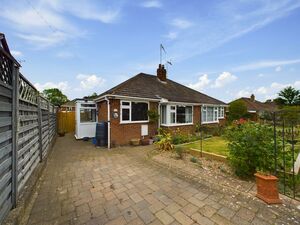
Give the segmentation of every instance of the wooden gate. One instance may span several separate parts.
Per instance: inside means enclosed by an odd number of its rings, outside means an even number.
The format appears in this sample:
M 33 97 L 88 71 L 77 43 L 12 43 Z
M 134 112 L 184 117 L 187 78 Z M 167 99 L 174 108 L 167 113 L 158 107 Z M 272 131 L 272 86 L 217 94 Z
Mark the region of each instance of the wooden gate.
M 75 132 L 75 112 L 73 111 L 60 111 L 57 113 L 58 125 L 58 131 L 61 132 L 69 133 L 72 132 L 72 133 Z

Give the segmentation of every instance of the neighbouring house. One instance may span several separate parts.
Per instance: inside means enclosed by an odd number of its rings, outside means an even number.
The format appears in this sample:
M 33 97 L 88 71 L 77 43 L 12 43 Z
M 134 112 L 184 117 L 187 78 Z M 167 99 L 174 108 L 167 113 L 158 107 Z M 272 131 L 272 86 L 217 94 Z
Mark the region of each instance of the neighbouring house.
M 261 116 L 265 113 L 268 113 L 276 111 L 278 108 L 278 107 L 275 102 L 270 101 L 266 101 L 265 103 L 259 101 L 255 99 L 255 95 L 253 94 L 249 97 L 251 98 L 244 97 L 237 99 L 231 102 L 238 101 L 242 101 L 246 105 L 248 113 L 250 114 L 250 119 L 254 121 L 258 121 Z M 230 101 L 229 105 L 231 103 Z
M 108 147 L 118 145 L 124 145 L 129 144 L 131 139 L 136 138 L 140 139 L 153 137 L 156 133 L 158 127 L 169 128 L 172 132 L 179 128 L 182 132 L 189 133 L 194 133 L 196 124 L 223 124 L 225 120 L 224 108 L 227 106 L 226 103 L 175 82 L 167 78 L 167 72 L 163 65 L 160 64 L 156 75 L 140 73 L 124 82 L 101 94 L 94 100 L 98 105 L 98 121 L 108 121 Z M 158 122 L 149 122 L 148 111 L 158 112 L 159 116 Z
M 69 112 L 70 111 L 74 111 L 75 113 L 75 103 L 77 99 L 76 99 L 69 101 L 60 106 L 59 110 L 61 111 L 65 111 Z

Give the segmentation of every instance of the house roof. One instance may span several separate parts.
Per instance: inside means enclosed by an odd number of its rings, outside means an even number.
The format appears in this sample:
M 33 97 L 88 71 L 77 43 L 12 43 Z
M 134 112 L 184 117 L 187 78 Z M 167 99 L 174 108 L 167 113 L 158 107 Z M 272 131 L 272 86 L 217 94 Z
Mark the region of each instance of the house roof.
M 243 97 L 237 100 L 241 100 L 246 104 L 248 112 L 249 111 L 268 111 L 272 112 L 277 110 L 277 105 L 273 102 L 268 102 L 264 103 L 256 100 L 251 100 L 251 98 L 250 98 Z
M 120 84 L 101 94 L 99 98 L 105 95 L 116 95 L 132 97 L 148 98 L 155 99 L 159 100 L 163 98 L 169 100 L 167 101 L 176 102 L 192 103 L 211 104 L 226 105 L 226 103 L 194 90 L 178 83 L 168 79 L 164 82 L 160 81 L 157 76 L 143 73 L 140 73 L 135 76 Z

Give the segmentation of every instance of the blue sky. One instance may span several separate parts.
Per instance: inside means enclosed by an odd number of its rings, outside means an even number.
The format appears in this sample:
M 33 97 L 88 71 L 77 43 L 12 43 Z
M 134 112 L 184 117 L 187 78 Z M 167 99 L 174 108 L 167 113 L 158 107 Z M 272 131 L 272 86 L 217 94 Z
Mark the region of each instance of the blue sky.
M 166 58 L 174 64 L 168 68 L 168 78 L 227 102 L 242 96 L 249 96 L 253 92 L 258 100 L 264 100 L 276 97 L 276 93 L 288 84 L 300 89 L 300 0 L 216 0 L 208 1 L 192 0 L 188 1 L 172 0 L 79 0 L 75 1 L 65 0 L 23 0 L 16 3 L 9 0 L 0 0 L 0 32 L 4 32 L 12 52 L 22 65 L 21 72 L 40 89 L 54 87 L 62 89 L 70 99 L 90 94 L 94 92 L 100 93 L 140 72 L 155 74 L 159 59 L 159 44 L 163 44 L 167 52 Z

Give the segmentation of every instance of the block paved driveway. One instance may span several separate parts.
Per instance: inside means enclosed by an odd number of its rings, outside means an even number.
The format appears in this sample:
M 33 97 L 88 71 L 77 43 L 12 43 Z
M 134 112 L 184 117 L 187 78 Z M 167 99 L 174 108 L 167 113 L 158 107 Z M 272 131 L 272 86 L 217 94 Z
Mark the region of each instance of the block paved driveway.
M 269 224 L 296 224 L 300 221 L 299 217 L 293 216 L 293 211 L 287 207 L 269 207 L 255 198 L 251 198 L 229 191 L 225 191 L 220 188 L 206 186 L 206 184 L 191 182 L 187 179 L 178 177 L 174 174 L 152 164 L 150 160 L 145 157 L 149 147 L 121 148 L 110 151 L 96 148 L 87 142 L 77 141 L 70 135 L 62 138 L 58 138 L 41 179 L 41 184 L 27 224 L 32 225 L 39 224 L 43 225 L 74 224 L 107 224 L 111 225 L 136 224 L 181 224 L 185 225 L 196 224 L 256 224 L 260 225 Z

